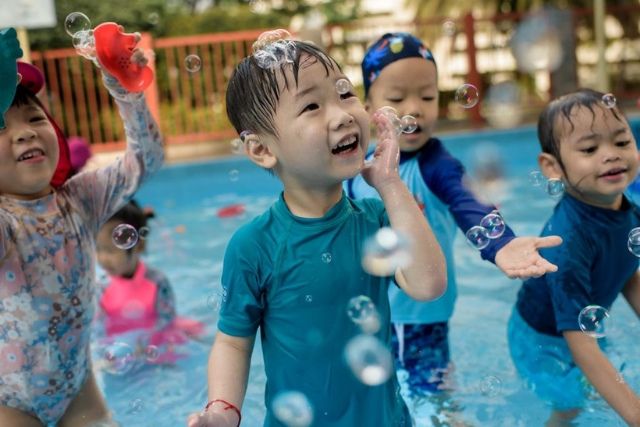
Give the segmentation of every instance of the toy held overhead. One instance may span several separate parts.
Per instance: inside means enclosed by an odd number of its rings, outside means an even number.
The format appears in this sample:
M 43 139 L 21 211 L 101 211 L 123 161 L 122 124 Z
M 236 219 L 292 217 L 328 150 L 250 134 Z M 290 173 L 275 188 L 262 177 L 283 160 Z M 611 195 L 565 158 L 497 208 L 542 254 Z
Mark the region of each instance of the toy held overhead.
M 0 29 L 0 129 L 5 127 L 4 116 L 6 112 L 10 107 L 15 95 L 16 87 L 19 82 L 20 77 L 16 78 L 19 74 L 17 72 L 17 64 L 14 60 L 23 56 L 23 52 L 19 45 L 15 28 Z

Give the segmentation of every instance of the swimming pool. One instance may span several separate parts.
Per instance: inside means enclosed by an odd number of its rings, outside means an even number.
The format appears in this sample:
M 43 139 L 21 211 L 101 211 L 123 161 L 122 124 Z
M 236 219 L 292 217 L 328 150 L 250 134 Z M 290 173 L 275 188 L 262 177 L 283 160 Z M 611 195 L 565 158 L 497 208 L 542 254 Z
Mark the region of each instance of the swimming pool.
M 154 206 L 157 218 L 148 240 L 147 262 L 163 270 L 169 277 L 176 293 L 179 313 L 205 322 L 210 329 L 201 342 L 190 342 L 182 351 L 189 355 L 171 367 L 152 366 L 123 376 L 103 376 L 102 386 L 116 419 L 125 427 L 171 427 L 183 425 L 188 414 L 201 409 L 206 400 L 206 374 L 208 354 L 215 330 L 223 255 L 226 243 L 237 227 L 263 211 L 275 200 L 281 188 L 278 181 L 243 158 L 231 158 L 216 161 L 166 167 L 142 188 L 136 198 L 143 204 Z M 491 264 L 481 260 L 479 254 L 466 244 L 460 232 L 455 244 L 459 297 L 454 316 L 451 321 L 451 346 L 456 387 L 447 406 L 460 408 L 457 419 L 474 426 L 541 426 L 550 413 L 533 393 L 525 389 L 516 374 L 509 356 L 506 339 L 506 325 L 520 282 L 507 279 Z M 539 150 L 534 128 L 526 128 L 499 132 L 480 131 L 443 137 L 446 147 L 467 166 L 471 173 L 480 168 L 478 159 L 498 156 L 503 167 L 505 186 L 492 186 L 493 190 L 484 195 L 500 206 L 501 213 L 517 234 L 537 235 L 556 202 L 529 182 L 529 172 L 537 168 L 536 157 Z M 635 341 L 640 337 L 640 323 L 623 299 L 619 297 L 611 311 L 614 326 L 609 337 L 626 363 L 623 373 L 627 382 L 640 392 L 640 362 Z M 262 426 L 264 377 L 260 345 L 258 339 L 252 360 L 248 391 L 243 410 L 243 426 Z M 578 426 L 612 426 L 624 424 L 601 399 L 593 399 L 577 421 Z M 417 406 L 412 405 L 418 426 L 447 425 L 444 421 L 432 418 L 429 403 L 417 402 Z M 241 203 L 246 209 L 244 214 L 223 218 L 216 216 L 220 208 Z

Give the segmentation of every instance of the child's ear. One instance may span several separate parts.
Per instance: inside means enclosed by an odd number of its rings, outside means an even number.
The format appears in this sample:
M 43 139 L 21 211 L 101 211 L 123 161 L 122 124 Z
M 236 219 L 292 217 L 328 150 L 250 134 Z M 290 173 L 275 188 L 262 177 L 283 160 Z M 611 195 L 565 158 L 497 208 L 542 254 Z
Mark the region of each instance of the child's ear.
M 549 179 L 559 179 L 563 177 L 563 171 L 556 157 L 548 153 L 540 153 L 538 157 L 538 163 L 541 171 L 544 176 Z
M 277 159 L 266 142 L 255 134 L 247 134 L 244 139 L 244 146 L 245 152 L 251 161 L 266 169 L 270 169 L 274 168 L 277 162 Z

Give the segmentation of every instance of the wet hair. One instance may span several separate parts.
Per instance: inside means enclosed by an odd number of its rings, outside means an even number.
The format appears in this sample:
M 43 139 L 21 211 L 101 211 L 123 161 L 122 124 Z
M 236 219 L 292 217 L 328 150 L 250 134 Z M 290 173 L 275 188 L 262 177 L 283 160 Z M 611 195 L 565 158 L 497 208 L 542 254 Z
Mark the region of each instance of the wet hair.
M 146 227 L 149 219 L 155 216 L 152 210 L 148 208 L 142 208 L 135 200 L 131 200 L 111 217 L 107 222 L 115 221 L 133 226 L 137 230 L 143 227 Z
M 541 113 L 539 117 L 537 130 L 538 134 L 538 138 L 543 152 L 553 155 L 559 163 L 562 169 L 566 172 L 560 154 L 560 144 L 559 131 L 556 127 L 560 118 L 565 119 L 571 126 L 573 131 L 576 127 L 572 121 L 571 114 L 575 107 L 584 107 L 591 111 L 595 121 L 595 107 L 600 108 L 611 112 L 616 119 L 622 123 L 626 123 L 626 119 L 624 115 L 617 105 L 612 108 L 606 107 L 603 103 L 603 99 L 604 93 L 590 89 L 580 89 L 576 91 L 558 98 L 550 102 Z
M 226 104 L 227 116 L 238 133 L 247 130 L 253 133 L 265 133 L 278 137 L 274 122 L 274 115 L 282 92 L 295 82 L 297 88 L 300 70 L 308 61 L 313 60 L 319 62 L 325 69 L 328 77 L 330 70 L 341 70 L 339 64 L 327 53 L 311 43 L 299 41 L 292 41 L 296 48 L 293 63 L 287 63 L 271 68 L 261 68 L 253 55 L 244 58 L 235 69 L 227 87 L 226 96 Z M 278 83 L 278 72 L 282 77 L 284 88 Z M 290 82 L 287 74 L 290 70 L 293 76 L 294 82 Z

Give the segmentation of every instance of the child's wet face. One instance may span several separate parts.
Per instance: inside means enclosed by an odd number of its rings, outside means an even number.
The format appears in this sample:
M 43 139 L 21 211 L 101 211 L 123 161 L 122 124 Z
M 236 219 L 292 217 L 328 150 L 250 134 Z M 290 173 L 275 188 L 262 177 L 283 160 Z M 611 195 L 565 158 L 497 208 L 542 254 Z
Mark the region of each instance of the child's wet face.
M 121 221 L 108 221 L 100 230 L 97 236 L 96 245 L 97 260 L 101 267 L 111 276 L 131 277 L 135 271 L 139 258 L 140 246 L 136 246 L 129 250 L 124 250 L 117 247 L 114 243 L 112 238 L 113 230 L 116 226 L 121 225 Z
M 51 191 L 50 182 L 56 168 L 59 157 L 59 148 L 56 132 L 44 112 L 35 103 L 18 106 L 12 106 L 5 114 L 6 127 L 0 130 L 0 194 L 23 199 L 34 199 L 44 196 Z
M 405 115 L 410 115 L 416 118 L 418 125 L 416 131 L 410 134 L 402 134 L 399 140 L 401 150 L 410 152 L 420 149 L 432 137 L 438 116 L 438 104 L 437 71 L 434 63 L 423 58 L 413 57 L 396 61 L 383 68 L 379 75 L 370 88 L 367 101 L 368 110 L 371 114 L 383 106 L 390 106 L 396 109 L 400 118 Z
M 369 118 L 362 104 L 352 90 L 341 95 L 336 89 L 336 81 L 347 78 L 337 69 L 329 69 L 328 75 L 324 66 L 313 57 L 307 56 L 301 59 L 297 86 L 290 70 L 288 74 L 289 87 L 285 89 L 281 78 L 280 84 L 283 89 L 274 116 L 274 124 L 278 134 L 276 138 L 267 136 L 270 147 L 277 160 L 274 170 L 286 186 L 292 185 L 307 189 L 316 188 L 320 189 L 339 184 L 345 179 L 355 176 L 362 167 L 369 140 Z
M 556 122 L 557 136 L 560 145 L 559 149 L 566 173 L 565 178 L 568 182 L 567 190 L 576 197 L 588 203 L 603 206 L 616 206 L 621 199 L 622 193 L 635 177 L 638 171 L 638 153 L 635 140 L 625 119 L 618 120 L 610 109 L 594 105 L 593 111 L 580 105 L 571 111 L 571 123 L 565 117 L 559 117 Z

